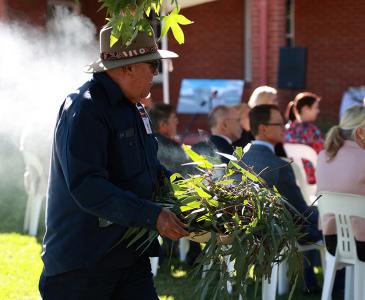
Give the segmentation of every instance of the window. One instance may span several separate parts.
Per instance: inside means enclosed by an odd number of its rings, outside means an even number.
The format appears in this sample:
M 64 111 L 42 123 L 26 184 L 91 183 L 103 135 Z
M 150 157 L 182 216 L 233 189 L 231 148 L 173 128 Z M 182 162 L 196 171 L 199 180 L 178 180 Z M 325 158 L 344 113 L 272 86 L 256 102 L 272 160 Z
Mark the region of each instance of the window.
M 294 24 L 295 26 L 294 19 L 294 11 L 295 13 L 294 6 L 294 0 L 287 0 L 286 3 L 286 46 L 289 47 L 295 47 L 295 39 Z

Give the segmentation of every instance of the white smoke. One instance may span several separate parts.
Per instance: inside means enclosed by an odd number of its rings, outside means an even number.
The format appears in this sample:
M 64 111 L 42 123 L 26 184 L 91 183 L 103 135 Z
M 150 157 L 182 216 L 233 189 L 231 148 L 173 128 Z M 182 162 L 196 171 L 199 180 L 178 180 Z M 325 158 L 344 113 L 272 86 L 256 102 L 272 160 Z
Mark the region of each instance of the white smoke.
M 17 144 L 25 127 L 32 140 L 42 140 L 42 144 L 50 142 L 50 136 L 52 132 L 59 107 L 65 97 L 91 76 L 82 72 L 83 66 L 97 58 L 98 52 L 95 27 L 88 18 L 69 13 L 60 7 L 56 9 L 54 18 L 48 22 L 46 28 L 36 28 L 18 24 L 0 23 L 0 130 L 0 134 L 9 136 Z
M 90 78 L 89 74 L 82 73 L 84 65 L 96 59 L 98 55 L 98 48 L 95 28 L 89 19 L 69 13 L 65 10 L 58 8 L 55 13 L 55 18 L 49 21 L 45 28 L 37 28 L 15 23 L 0 23 L 0 220 L 0 230 L 10 231 L 21 230 L 24 217 L 26 198 L 25 191 L 31 191 L 35 187 L 34 192 L 44 196 L 47 179 L 50 148 L 53 131 L 59 107 L 67 95 L 79 87 L 82 83 Z M 23 180 L 24 166 L 26 166 L 25 187 L 24 191 Z M 20 147 L 23 151 L 21 156 Z

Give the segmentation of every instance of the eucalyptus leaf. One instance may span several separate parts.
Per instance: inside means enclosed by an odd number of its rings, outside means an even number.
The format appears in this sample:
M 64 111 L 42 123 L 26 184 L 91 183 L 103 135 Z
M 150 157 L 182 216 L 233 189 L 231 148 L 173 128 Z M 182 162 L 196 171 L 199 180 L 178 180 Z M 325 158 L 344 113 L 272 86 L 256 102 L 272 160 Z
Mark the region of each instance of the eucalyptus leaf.
M 194 152 L 185 145 L 185 151 L 193 161 L 203 162 L 197 169 L 197 173 L 185 176 L 171 176 L 167 184 L 167 190 L 162 189 L 157 199 L 169 204 L 170 209 L 178 215 L 183 221 L 188 223 L 189 230 L 202 233 L 210 233 L 211 238 L 207 241 L 203 252 L 197 260 L 197 265 L 192 274 L 200 280 L 196 288 L 199 298 L 204 299 L 208 294 L 209 288 L 209 299 L 230 299 L 226 285 L 228 279 L 236 285 L 236 290 L 243 298 L 247 300 L 247 288 L 249 284 L 255 283 L 255 295 L 262 278 L 270 278 L 272 270 L 272 265 L 285 260 L 289 263 L 288 277 L 294 279 L 301 271 L 302 261 L 296 245 L 299 238 L 303 236 L 299 231 L 299 225 L 307 220 L 300 214 L 296 212 L 277 191 L 268 187 L 263 179 L 249 169 L 241 161 L 243 150 L 238 150 L 233 154 L 238 161 L 230 161 L 222 176 L 216 177 L 214 173 L 214 165 L 209 162 L 207 158 Z M 233 262 L 234 270 L 230 273 L 227 268 L 226 258 Z M 129 239 L 140 235 L 134 228 L 132 236 L 130 232 Z M 203 271 L 205 276 L 201 276 L 202 267 L 211 266 L 208 270 Z M 223 241 L 230 244 L 224 246 Z

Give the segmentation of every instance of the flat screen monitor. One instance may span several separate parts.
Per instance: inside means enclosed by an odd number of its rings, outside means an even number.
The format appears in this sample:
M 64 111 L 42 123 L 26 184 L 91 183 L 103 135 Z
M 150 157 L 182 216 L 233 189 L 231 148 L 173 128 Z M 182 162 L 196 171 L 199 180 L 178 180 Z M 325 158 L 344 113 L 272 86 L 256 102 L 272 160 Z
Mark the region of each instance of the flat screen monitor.
M 182 79 L 177 108 L 177 113 L 196 114 L 207 114 L 215 107 L 219 105 L 224 105 L 231 106 L 240 103 L 244 86 L 244 81 L 242 80 L 207 79 Z

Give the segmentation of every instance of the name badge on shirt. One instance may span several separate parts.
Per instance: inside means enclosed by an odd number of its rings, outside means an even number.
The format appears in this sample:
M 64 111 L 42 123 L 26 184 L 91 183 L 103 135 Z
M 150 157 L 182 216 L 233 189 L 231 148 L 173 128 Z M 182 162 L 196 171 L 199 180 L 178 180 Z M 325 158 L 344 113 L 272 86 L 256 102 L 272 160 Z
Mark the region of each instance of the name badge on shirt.
M 137 108 L 139 112 L 141 117 L 147 134 L 152 134 L 152 130 L 149 117 L 143 106 L 141 104 L 137 104 Z

